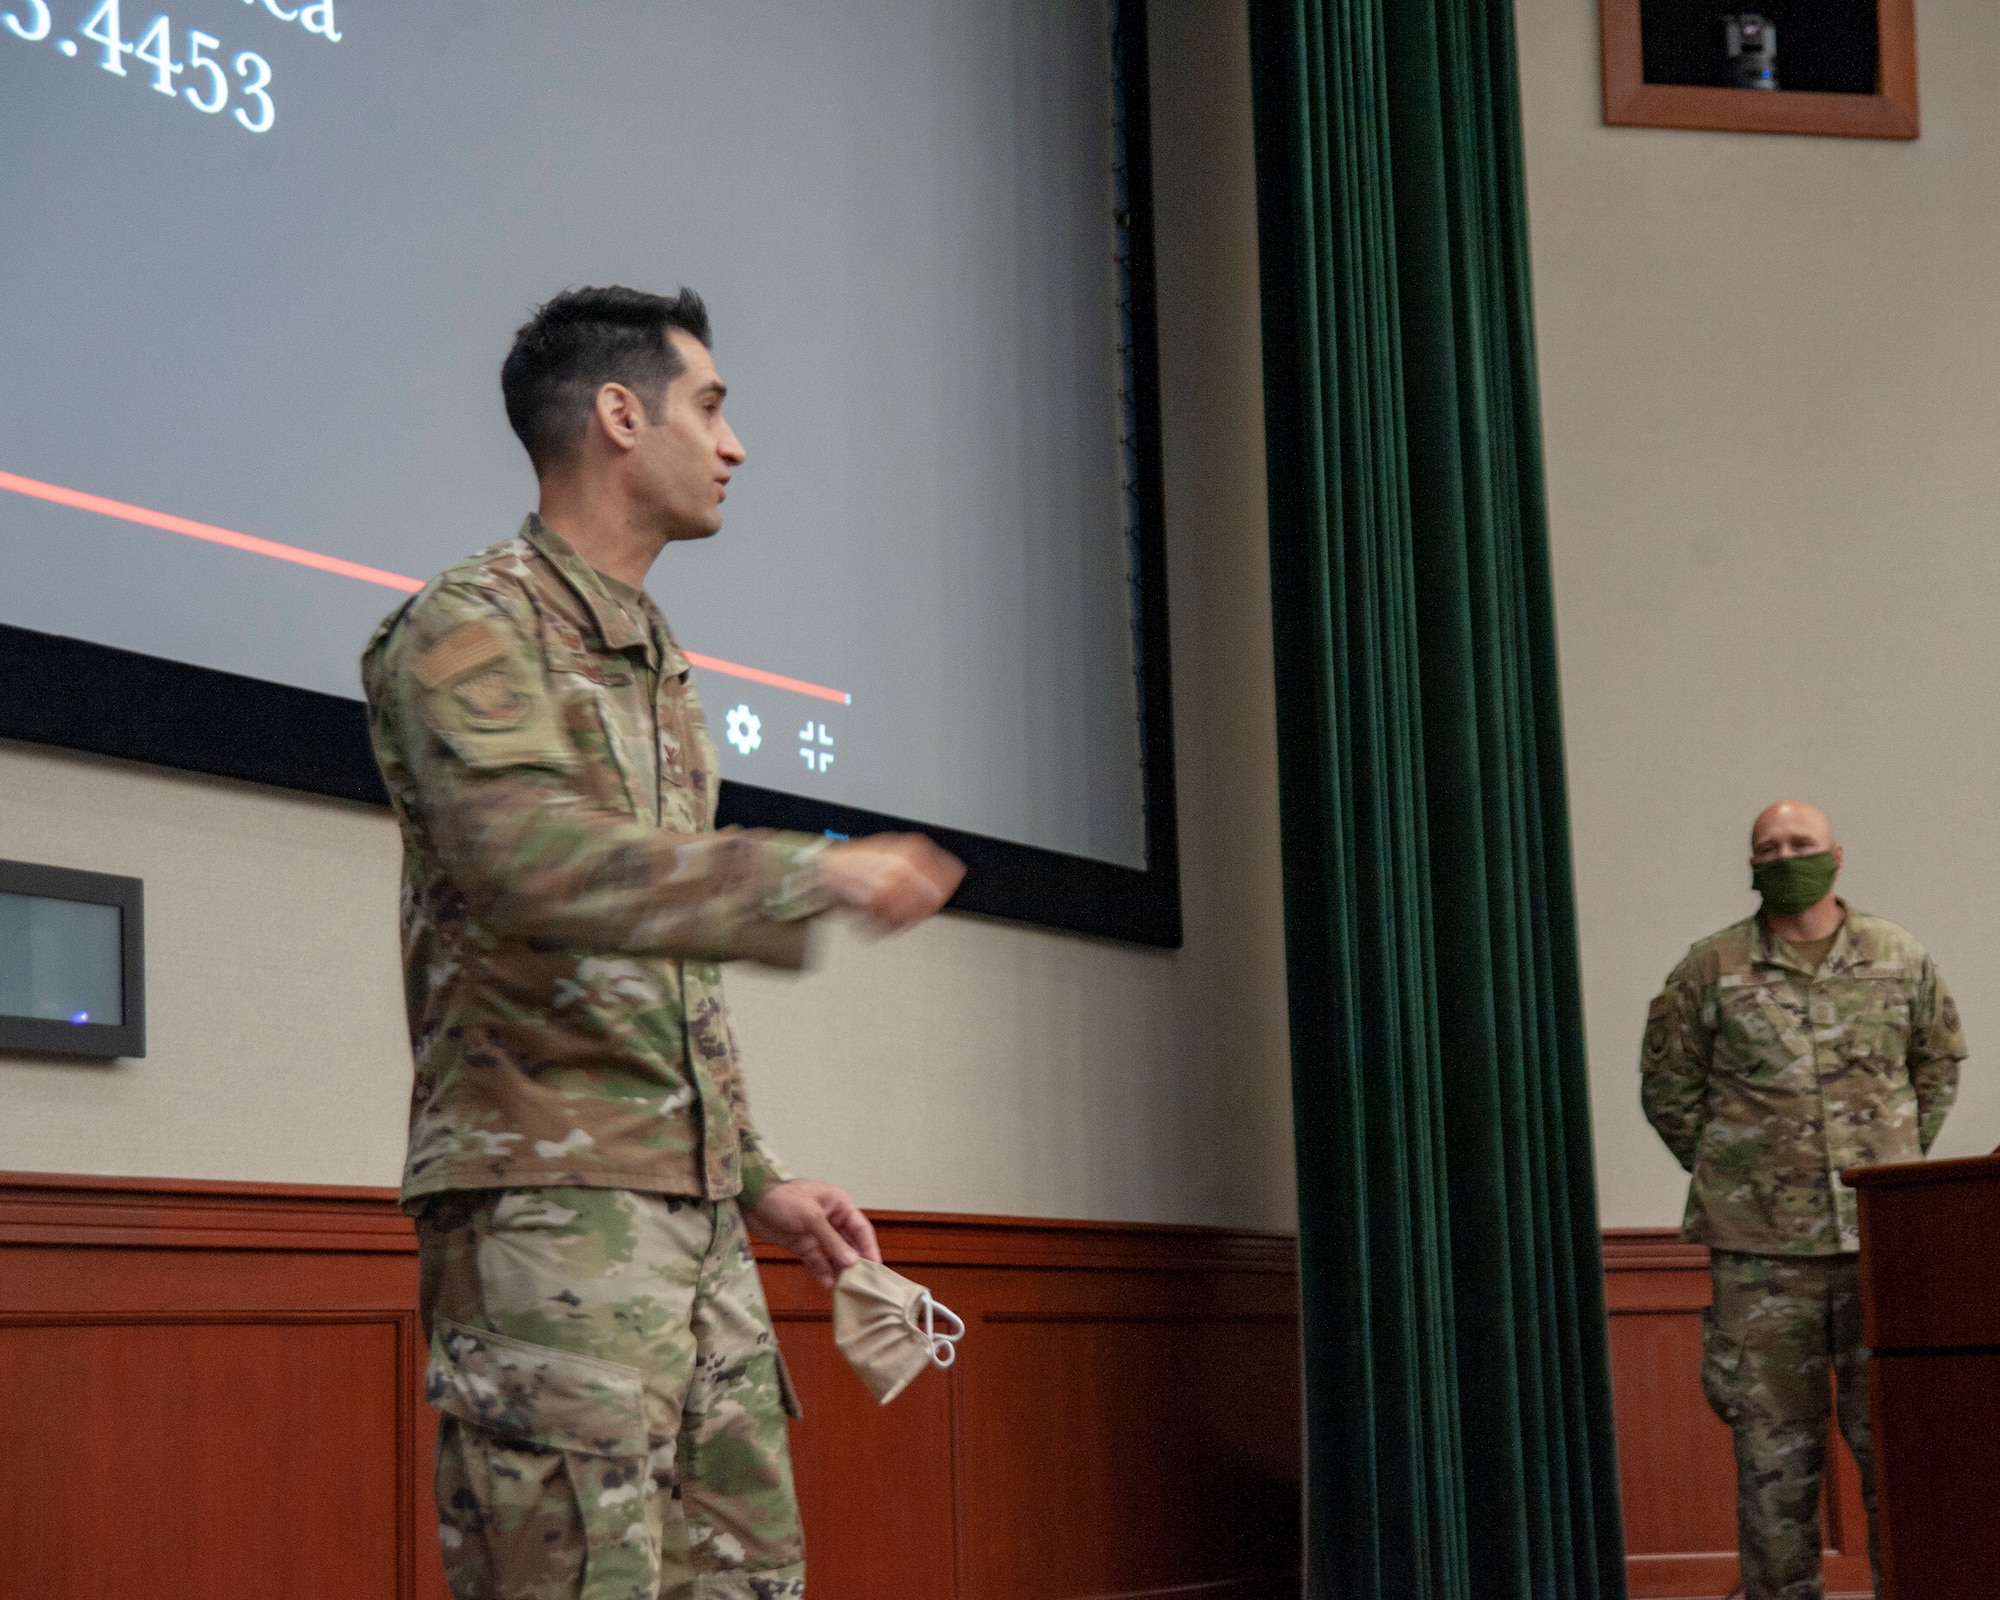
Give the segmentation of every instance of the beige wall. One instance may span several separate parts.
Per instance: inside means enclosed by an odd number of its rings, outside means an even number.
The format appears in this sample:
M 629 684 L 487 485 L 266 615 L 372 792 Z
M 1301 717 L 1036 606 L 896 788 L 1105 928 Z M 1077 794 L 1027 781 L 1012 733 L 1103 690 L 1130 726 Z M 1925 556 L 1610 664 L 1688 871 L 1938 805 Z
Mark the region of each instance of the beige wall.
M 1930 948 L 1960 999 L 1975 1057 L 1938 1154 L 1978 1154 L 2000 1142 L 2000 842 L 1994 830 L 2000 755 L 1988 730 L 2000 670 L 2000 539 L 2000 6 L 1956 0 L 1918 4 L 1924 136 L 1914 144 L 1603 127 L 1595 7 L 1573 0 L 1521 0 L 1518 8 L 1549 485 L 1603 1216 L 1611 1226 L 1675 1222 L 1686 1183 L 1636 1109 L 1636 1053 L 1646 1002 L 1689 941 L 1752 910 L 1743 858 L 1750 817 L 1768 799 L 1800 794 L 1829 808 L 1849 856 L 1843 887 L 1855 903 L 1905 924 Z
M 395 829 L 386 812 L 0 743 L 0 857 L 135 876 L 145 879 L 148 1056 L 106 1064 L 0 1056 L 0 1169 L 380 1184 L 394 1180 L 410 1081 L 397 966 Z
M 1154 72 L 1168 516 L 1187 946 L 1179 953 L 1147 951 L 954 916 L 884 945 L 835 934 L 821 970 L 802 981 L 739 968 L 730 979 L 762 1124 L 797 1167 L 846 1183 L 867 1205 L 1288 1227 L 1293 1219 L 1266 551 L 1247 54 L 1240 2 L 1156 7 Z M 374 1184 L 397 1177 L 408 1077 L 394 949 L 396 839 L 385 813 L 16 746 L 0 746 L 0 856 L 137 875 L 147 880 L 150 1055 L 109 1066 L 0 1058 L 0 1168 Z

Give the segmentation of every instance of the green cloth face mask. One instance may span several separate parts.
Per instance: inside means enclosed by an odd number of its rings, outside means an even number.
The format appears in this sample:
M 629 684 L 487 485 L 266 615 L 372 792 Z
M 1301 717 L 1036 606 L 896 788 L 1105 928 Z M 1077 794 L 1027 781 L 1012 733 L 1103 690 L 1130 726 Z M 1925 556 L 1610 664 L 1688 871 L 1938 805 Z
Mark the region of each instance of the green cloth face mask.
M 1753 864 L 1752 887 L 1761 896 L 1763 912 L 1787 916 L 1803 911 L 1823 899 L 1832 889 L 1837 871 L 1834 853 L 1829 850 L 1811 854 L 1791 856 Z

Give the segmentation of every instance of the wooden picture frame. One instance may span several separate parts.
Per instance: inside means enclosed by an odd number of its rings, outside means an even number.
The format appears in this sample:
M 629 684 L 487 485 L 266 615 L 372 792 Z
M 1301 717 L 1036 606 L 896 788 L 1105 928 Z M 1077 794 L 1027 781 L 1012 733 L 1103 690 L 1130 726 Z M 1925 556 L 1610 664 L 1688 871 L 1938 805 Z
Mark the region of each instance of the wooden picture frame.
M 1919 136 L 1920 126 L 1913 0 L 1876 0 L 1879 56 L 1878 90 L 1872 95 L 1756 90 L 1646 83 L 1642 67 L 1641 0 L 1600 0 L 1604 122 L 1617 125 L 1911 140 Z

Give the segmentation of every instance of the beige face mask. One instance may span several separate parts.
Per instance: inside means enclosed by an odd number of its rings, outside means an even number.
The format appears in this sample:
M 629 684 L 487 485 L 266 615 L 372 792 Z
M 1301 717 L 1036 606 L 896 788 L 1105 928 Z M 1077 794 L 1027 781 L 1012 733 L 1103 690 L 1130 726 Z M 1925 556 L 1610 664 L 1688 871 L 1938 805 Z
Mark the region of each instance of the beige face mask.
M 955 1346 L 966 1330 L 961 1319 L 934 1300 L 926 1289 L 877 1263 L 861 1259 L 841 1273 L 834 1295 L 833 1320 L 836 1343 L 848 1361 L 883 1405 L 895 1398 L 929 1364 L 948 1369 L 955 1359 Z M 939 1331 L 938 1322 L 948 1323 L 952 1331 Z

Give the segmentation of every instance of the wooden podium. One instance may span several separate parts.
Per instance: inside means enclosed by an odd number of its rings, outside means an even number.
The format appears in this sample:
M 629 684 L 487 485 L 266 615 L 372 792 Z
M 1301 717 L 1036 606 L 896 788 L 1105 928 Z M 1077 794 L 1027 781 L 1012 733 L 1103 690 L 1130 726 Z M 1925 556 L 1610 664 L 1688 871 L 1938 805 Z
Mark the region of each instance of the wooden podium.
M 1861 1271 L 1885 1589 L 1881 1600 L 1993 1600 L 2000 1595 L 2000 1154 L 1988 1157 L 1845 1170 L 1841 1176 L 1859 1195 Z

